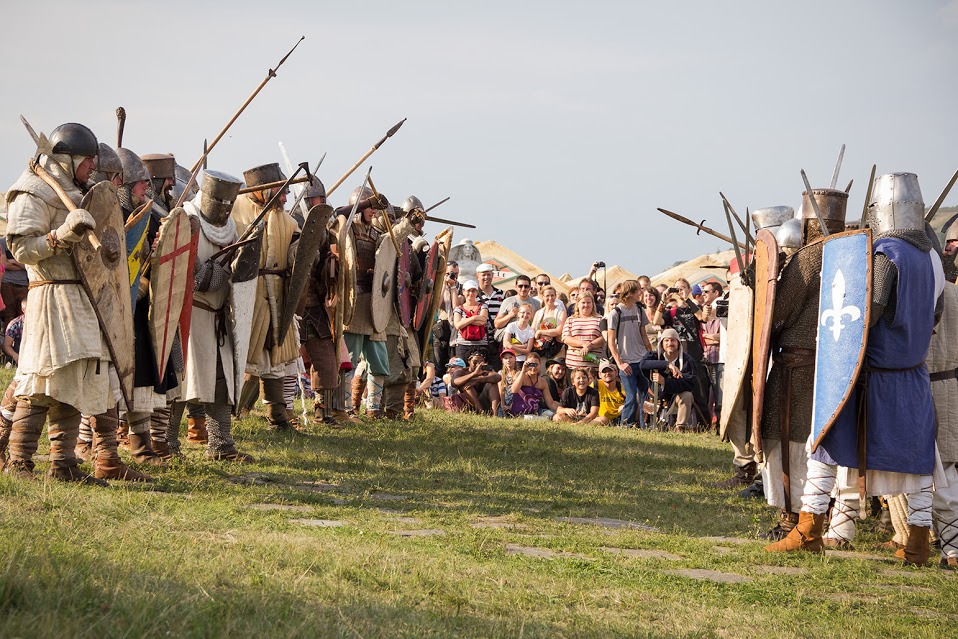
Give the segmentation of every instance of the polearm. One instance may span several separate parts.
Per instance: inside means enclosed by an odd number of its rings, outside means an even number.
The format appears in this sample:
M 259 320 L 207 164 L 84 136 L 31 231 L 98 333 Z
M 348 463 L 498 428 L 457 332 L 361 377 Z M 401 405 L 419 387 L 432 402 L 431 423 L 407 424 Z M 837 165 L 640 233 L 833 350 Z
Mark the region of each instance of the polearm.
M 746 277 L 746 264 L 735 237 L 735 232 L 730 212 L 730 208 L 727 199 L 726 201 L 723 196 L 723 205 L 729 228 L 733 241 L 733 247 L 738 265 L 739 265 L 739 273 L 741 274 L 743 282 L 747 282 Z
M 451 199 L 451 196 L 445 198 L 442 200 L 426 209 L 423 213 L 425 217 L 426 221 L 431 221 L 458 226 L 466 228 L 470 228 L 474 229 L 477 228 L 475 225 L 428 215 L 429 211 L 433 210 Z
M 433 210 L 451 199 L 451 196 L 449 196 L 440 201 L 426 209 L 423 214 L 428 214 L 429 211 Z M 433 218 L 431 219 L 435 219 L 437 218 Z
M 678 221 L 693 227 L 700 232 L 705 232 L 710 235 L 717 238 L 734 245 L 738 245 L 742 249 L 748 251 L 747 247 L 727 236 L 717 232 L 708 227 L 704 226 L 704 221 L 700 223 L 693 222 L 692 220 L 681 215 L 659 207 L 658 211 Z
M 243 194 L 276 188 L 281 186 L 305 183 L 310 181 L 310 176 L 303 176 L 290 181 L 286 180 L 282 180 L 249 187 L 244 187 L 237 193 Z
M 118 123 L 117 132 L 117 138 L 116 147 L 121 149 L 123 139 L 126 117 L 126 113 L 124 107 L 121 106 L 116 108 L 116 114 Z
M 302 36 L 293 47 L 278 63 L 274 68 L 269 69 L 268 74 L 230 119 L 225 126 L 207 147 L 204 153 L 193 166 L 191 170 L 193 171 L 202 166 L 202 163 L 207 156 L 252 101 L 271 79 L 276 76 L 276 72 L 285 62 L 306 36 Z
M 375 144 L 344 174 L 333 184 L 331 188 L 327 189 L 327 198 L 367 159 L 386 142 L 388 138 L 393 136 L 405 122 L 406 118 L 399 122 L 387 131 L 386 135 Z

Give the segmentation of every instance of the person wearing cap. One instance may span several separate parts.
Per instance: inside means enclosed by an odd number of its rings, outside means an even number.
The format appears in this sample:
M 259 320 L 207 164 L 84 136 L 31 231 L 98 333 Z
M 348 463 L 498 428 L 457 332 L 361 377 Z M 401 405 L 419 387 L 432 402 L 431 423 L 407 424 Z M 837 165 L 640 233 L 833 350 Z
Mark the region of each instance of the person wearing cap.
M 618 378 L 618 369 L 614 363 L 607 359 L 602 359 L 599 365 L 599 379 L 594 383 L 600 399 L 599 415 L 593 421 L 598 424 L 607 425 L 619 425 L 621 416 L 625 403 L 625 395 L 623 387 Z
M 554 401 L 558 401 L 562 394 L 568 385 L 568 370 L 565 357 L 559 357 L 546 360 L 546 378 L 547 384 L 550 394 Z
M 692 430 L 695 424 L 693 405 L 693 392 L 697 370 L 694 360 L 684 350 L 677 331 L 671 327 L 662 331 L 658 350 L 647 353 L 638 366 L 652 384 L 656 402 L 664 403 L 670 412 L 675 414 L 675 430 L 680 432 Z M 659 405 L 652 407 L 658 412 Z
M 435 363 L 430 361 L 426 361 L 423 368 L 424 370 L 423 378 L 417 388 L 417 394 L 420 400 L 424 401 L 428 407 L 437 408 L 443 408 L 443 398 L 449 395 L 448 388 L 442 376 L 438 375 Z
M 591 381 L 591 375 L 589 370 L 584 368 L 577 368 L 572 371 L 572 385 L 564 391 L 552 420 L 556 422 L 568 422 L 589 423 L 599 415 L 600 401 L 598 391 L 589 385 Z
M 475 280 L 467 280 L 463 285 L 463 293 L 465 300 L 462 304 L 456 307 L 453 313 L 453 325 L 456 331 L 456 356 L 467 361 L 470 354 L 480 350 L 484 353 L 488 344 L 487 337 L 487 325 L 489 314 L 487 306 L 478 301 L 479 286 Z
M 455 370 L 451 376 L 452 385 L 467 402 L 479 413 L 486 413 L 496 416 L 501 405 L 501 397 L 499 391 L 500 374 L 486 363 L 485 354 L 483 350 L 475 350 L 468 357 L 466 367 Z
M 504 292 L 492 284 L 495 269 L 492 264 L 482 263 L 476 269 L 476 275 L 479 286 L 478 300 L 487 306 L 489 313 L 489 320 L 487 324 L 487 339 L 488 343 L 487 354 L 487 360 L 490 365 L 497 368 L 502 364 L 499 358 L 499 352 L 502 347 L 501 341 L 495 337 L 495 319 L 505 298 Z

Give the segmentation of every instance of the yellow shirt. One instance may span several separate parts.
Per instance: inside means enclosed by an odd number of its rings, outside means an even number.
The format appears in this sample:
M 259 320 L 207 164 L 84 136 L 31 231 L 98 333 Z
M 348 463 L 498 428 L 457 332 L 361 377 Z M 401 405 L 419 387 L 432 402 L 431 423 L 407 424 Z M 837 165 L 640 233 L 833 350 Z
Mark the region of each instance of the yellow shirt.
M 605 383 L 600 379 L 596 383 L 600 399 L 600 406 L 599 415 L 610 420 L 614 420 L 620 417 L 625 401 L 624 391 L 621 387 L 621 384 L 617 384 L 611 388 L 607 387 Z

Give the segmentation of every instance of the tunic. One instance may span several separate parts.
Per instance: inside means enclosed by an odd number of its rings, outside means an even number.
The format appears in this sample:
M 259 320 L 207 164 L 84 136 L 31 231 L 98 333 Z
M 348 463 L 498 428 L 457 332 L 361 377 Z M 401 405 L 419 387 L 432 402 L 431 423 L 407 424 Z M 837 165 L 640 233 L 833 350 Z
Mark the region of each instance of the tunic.
M 942 461 L 945 465 L 958 463 L 958 379 L 954 376 L 958 365 L 958 288 L 955 284 L 948 282 L 944 284 L 943 299 L 943 309 L 940 321 L 932 338 L 926 363 L 932 377 L 931 388 L 938 421 L 937 443 Z

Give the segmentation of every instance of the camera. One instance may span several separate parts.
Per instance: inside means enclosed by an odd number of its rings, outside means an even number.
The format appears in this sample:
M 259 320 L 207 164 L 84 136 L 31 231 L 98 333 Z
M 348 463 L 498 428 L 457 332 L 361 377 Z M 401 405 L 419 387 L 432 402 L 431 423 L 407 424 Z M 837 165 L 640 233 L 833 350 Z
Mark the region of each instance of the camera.
M 679 292 L 679 289 L 677 288 L 672 287 L 667 289 L 667 293 L 670 294 L 674 294 Z
M 603 261 L 596 261 L 593 265 L 594 267 L 599 268 L 606 268 L 606 263 Z
M 719 298 L 715 304 L 715 311 L 716 317 L 721 318 L 728 318 L 729 303 L 727 298 Z

